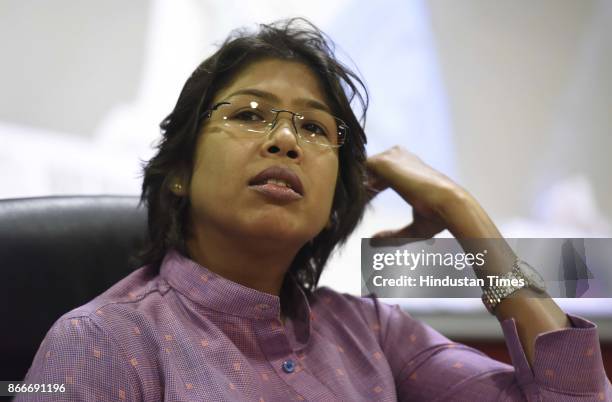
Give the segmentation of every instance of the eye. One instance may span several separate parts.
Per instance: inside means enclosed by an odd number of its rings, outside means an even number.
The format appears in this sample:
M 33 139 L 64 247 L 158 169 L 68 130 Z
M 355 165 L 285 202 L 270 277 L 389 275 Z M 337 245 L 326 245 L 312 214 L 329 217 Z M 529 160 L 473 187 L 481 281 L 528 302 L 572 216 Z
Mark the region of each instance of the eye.
M 311 133 L 316 135 L 327 136 L 326 130 L 324 128 L 317 124 L 313 123 L 305 123 L 302 127 Z
M 256 122 L 263 121 L 265 120 L 262 115 L 258 113 L 251 110 L 245 110 L 235 114 L 232 118 L 233 119 L 242 121 L 247 122 Z

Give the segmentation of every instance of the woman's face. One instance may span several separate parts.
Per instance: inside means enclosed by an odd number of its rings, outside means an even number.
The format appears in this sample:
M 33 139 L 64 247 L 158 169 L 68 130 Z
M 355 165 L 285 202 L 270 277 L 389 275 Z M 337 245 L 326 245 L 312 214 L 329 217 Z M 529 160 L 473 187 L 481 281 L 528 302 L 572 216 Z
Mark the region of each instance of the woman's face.
M 213 111 L 213 118 L 205 123 L 197 144 L 194 169 L 190 185 L 191 219 L 197 233 L 201 235 L 216 234 L 238 238 L 257 237 L 263 240 L 277 240 L 283 244 L 300 246 L 314 237 L 324 228 L 329 219 L 338 173 L 338 160 L 337 149 L 307 143 L 297 137 L 289 113 L 280 113 L 278 123 L 268 134 L 254 135 L 228 127 L 215 118 Z M 234 79 L 216 94 L 213 104 L 223 101 L 231 101 L 238 96 L 244 100 L 244 95 L 233 95 L 238 91 L 258 91 L 273 99 L 272 103 L 276 109 L 299 111 L 309 107 L 303 105 L 310 100 L 328 106 L 323 88 L 315 74 L 303 63 L 274 59 L 263 59 L 252 63 L 241 69 Z M 301 197 L 291 193 L 288 197 L 271 195 L 264 187 L 271 187 L 276 183 L 253 186 L 253 178 L 271 166 L 291 170 L 301 182 Z M 254 95 L 247 95 L 257 101 L 269 101 Z M 272 187 L 272 193 L 280 188 Z

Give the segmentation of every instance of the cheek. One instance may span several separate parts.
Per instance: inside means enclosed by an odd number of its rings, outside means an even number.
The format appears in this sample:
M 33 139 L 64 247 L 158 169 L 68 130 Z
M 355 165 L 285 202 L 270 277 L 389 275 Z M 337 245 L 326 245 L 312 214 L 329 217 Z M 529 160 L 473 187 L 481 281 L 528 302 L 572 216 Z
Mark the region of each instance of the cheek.
M 327 163 L 327 168 L 323 169 L 320 165 L 318 168 L 319 174 L 314 177 L 318 177 L 314 182 L 317 189 L 317 193 L 313 200 L 325 210 L 327 215 L 331 209 L 337 183 L 338 173 L 338 164 L 337 160 L 332 160 Z
M 240 160 L 234 160 L 238 157 L 238 152 L 231 152 L 222 148 L 219 144 L 212 140 L 207 140 L 198 144 L 198 149 L 191 182 L 191 196 L 193 207 L 204 206 L 214 207 L 216 205 L 224 205 L 225 202 L 231 201 L 231 191 L 236 185 L 237 178 L 235 174 L 236 168 L 240 164 Z
M 333 202 L 334 195 L 337 184 L 337 173 L 336 175 L 330 176 L 327 180 L 327 191 L 326 195 L 329 202 L 330 207 L 330 209 Z

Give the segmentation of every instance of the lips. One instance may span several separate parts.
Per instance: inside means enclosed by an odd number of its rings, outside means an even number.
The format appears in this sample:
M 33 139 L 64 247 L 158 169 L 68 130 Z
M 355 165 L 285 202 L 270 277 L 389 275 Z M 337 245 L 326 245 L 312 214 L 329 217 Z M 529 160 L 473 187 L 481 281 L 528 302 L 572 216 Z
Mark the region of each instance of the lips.
M 302 183 L 297 174 L 287 167 L 279 166 L 273 166 L 264 170 L 251 179 L 248 184 L 253 187 L 263 190 L 270 190 L 264 192 L 268 193 L 273 192 L 279 195 L 285 195 L 289 198 L 301 198 L 304 194 L 304 189 Z M 294 197 L 288 197 L 292 195 Z

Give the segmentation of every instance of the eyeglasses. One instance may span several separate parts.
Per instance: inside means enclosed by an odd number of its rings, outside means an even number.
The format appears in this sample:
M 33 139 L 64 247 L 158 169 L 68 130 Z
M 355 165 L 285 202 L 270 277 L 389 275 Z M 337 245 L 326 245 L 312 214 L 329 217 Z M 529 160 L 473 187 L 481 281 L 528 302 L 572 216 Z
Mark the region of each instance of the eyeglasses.
M 293 127 L 298 137 L 305 142 L 325 147 L 337 148 L 344 144 L 348 135 L 348 125 L 340 119 L 322 110 L 314 109 L 295 112 L 282 109 L 277 109 L 272 105 L 262 100 L 249 98 L 237 98 L 231 101 L 219 102 L 203 113 L 202 118 L 218 122 L 231 129 L 254 135 L 267 135 L 276 126 L 280 113 L 291 113 Z

